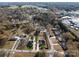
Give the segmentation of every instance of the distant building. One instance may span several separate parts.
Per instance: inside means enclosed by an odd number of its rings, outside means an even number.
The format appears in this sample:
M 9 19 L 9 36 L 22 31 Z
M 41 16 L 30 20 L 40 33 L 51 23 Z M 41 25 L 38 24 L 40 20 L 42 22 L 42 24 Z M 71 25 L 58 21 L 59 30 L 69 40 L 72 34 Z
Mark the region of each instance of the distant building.
M 77 17 L 73 17 L 65 16 L 60 19 L 62 19 L 62 23 L 63 23 L 70 26 L 72 28 L 79 29 L 79 18 Z

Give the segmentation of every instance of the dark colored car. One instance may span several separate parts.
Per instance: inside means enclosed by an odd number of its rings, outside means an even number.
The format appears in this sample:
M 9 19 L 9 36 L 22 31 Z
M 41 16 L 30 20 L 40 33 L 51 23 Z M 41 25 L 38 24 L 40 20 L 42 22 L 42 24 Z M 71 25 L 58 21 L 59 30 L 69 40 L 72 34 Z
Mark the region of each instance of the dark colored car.
M 29 41 L 27 44 L 27 47 L 31 48 L 33 45 L 33 41 Z
M 67 50 L 68 49 L 65 42 L 61 42 L 61 47 L 64 49 L 62 50 Z

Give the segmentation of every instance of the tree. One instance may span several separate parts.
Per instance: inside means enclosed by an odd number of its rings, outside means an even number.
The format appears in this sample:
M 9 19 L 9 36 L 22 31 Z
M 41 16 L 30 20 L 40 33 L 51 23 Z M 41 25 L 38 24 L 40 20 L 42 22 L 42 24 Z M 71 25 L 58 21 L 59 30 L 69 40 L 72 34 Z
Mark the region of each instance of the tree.
M 0 53 L 0 57 L 4 57 L 5 55 L 5 51 L 1 50 Z
M 27 34 L 29 34 L 35 30 L 33 26 L 29 23 L 30 24 L 26 24 L 26 25 L 22 27 L 23 31 L 24 32 Z M 25 29 L 23 29 L 23 28 L 24 28 Z
M 67 32 L 69 31 L 67 27 L 61 22 L 59 20 L 58 24 L 62 30 L 62 31 Z
M 70 40 L 75 40 L 75 37 L 69 32 L 65 32 L 67 33 L 63 33 L 64 38 L 67 40 L 72 39 Z
M 4 46 L 6 42 L 7 41 L 6 36 L 4 36 L 0 35 L 0 47 Z
M 26 47 L 26 42 L 27 44 L 26 40 L 23 39 L 22 38 L 18 47 L 20 49 L 24 49 L 22 48 Z

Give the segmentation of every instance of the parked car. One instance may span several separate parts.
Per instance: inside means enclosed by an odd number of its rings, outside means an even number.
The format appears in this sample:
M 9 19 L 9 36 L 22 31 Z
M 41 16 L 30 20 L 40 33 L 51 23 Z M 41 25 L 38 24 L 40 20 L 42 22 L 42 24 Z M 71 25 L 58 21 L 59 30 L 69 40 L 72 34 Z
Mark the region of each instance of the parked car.
M 68 49 L 65 42 L 62 41 L 61 44 L 61 48 L 62 46 L 63 50 L 67 50 Z

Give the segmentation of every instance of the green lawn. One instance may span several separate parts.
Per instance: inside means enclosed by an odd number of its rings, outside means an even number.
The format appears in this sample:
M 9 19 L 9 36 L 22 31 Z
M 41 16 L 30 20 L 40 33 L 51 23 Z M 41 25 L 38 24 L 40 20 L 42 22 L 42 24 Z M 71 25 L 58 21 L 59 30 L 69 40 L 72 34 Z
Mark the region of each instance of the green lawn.
M 35 41 L 37 42 L 39 38 L 39 36 L 35 36 Z
M 22 50 L 32 50 L 33 48 L 34 47 L 28 48 L 30 47 L 26 47 L 19 49 Z
M 42 49 L 46 48 L 45 47 L 45 45 L 43 44 L 39 47 Z

